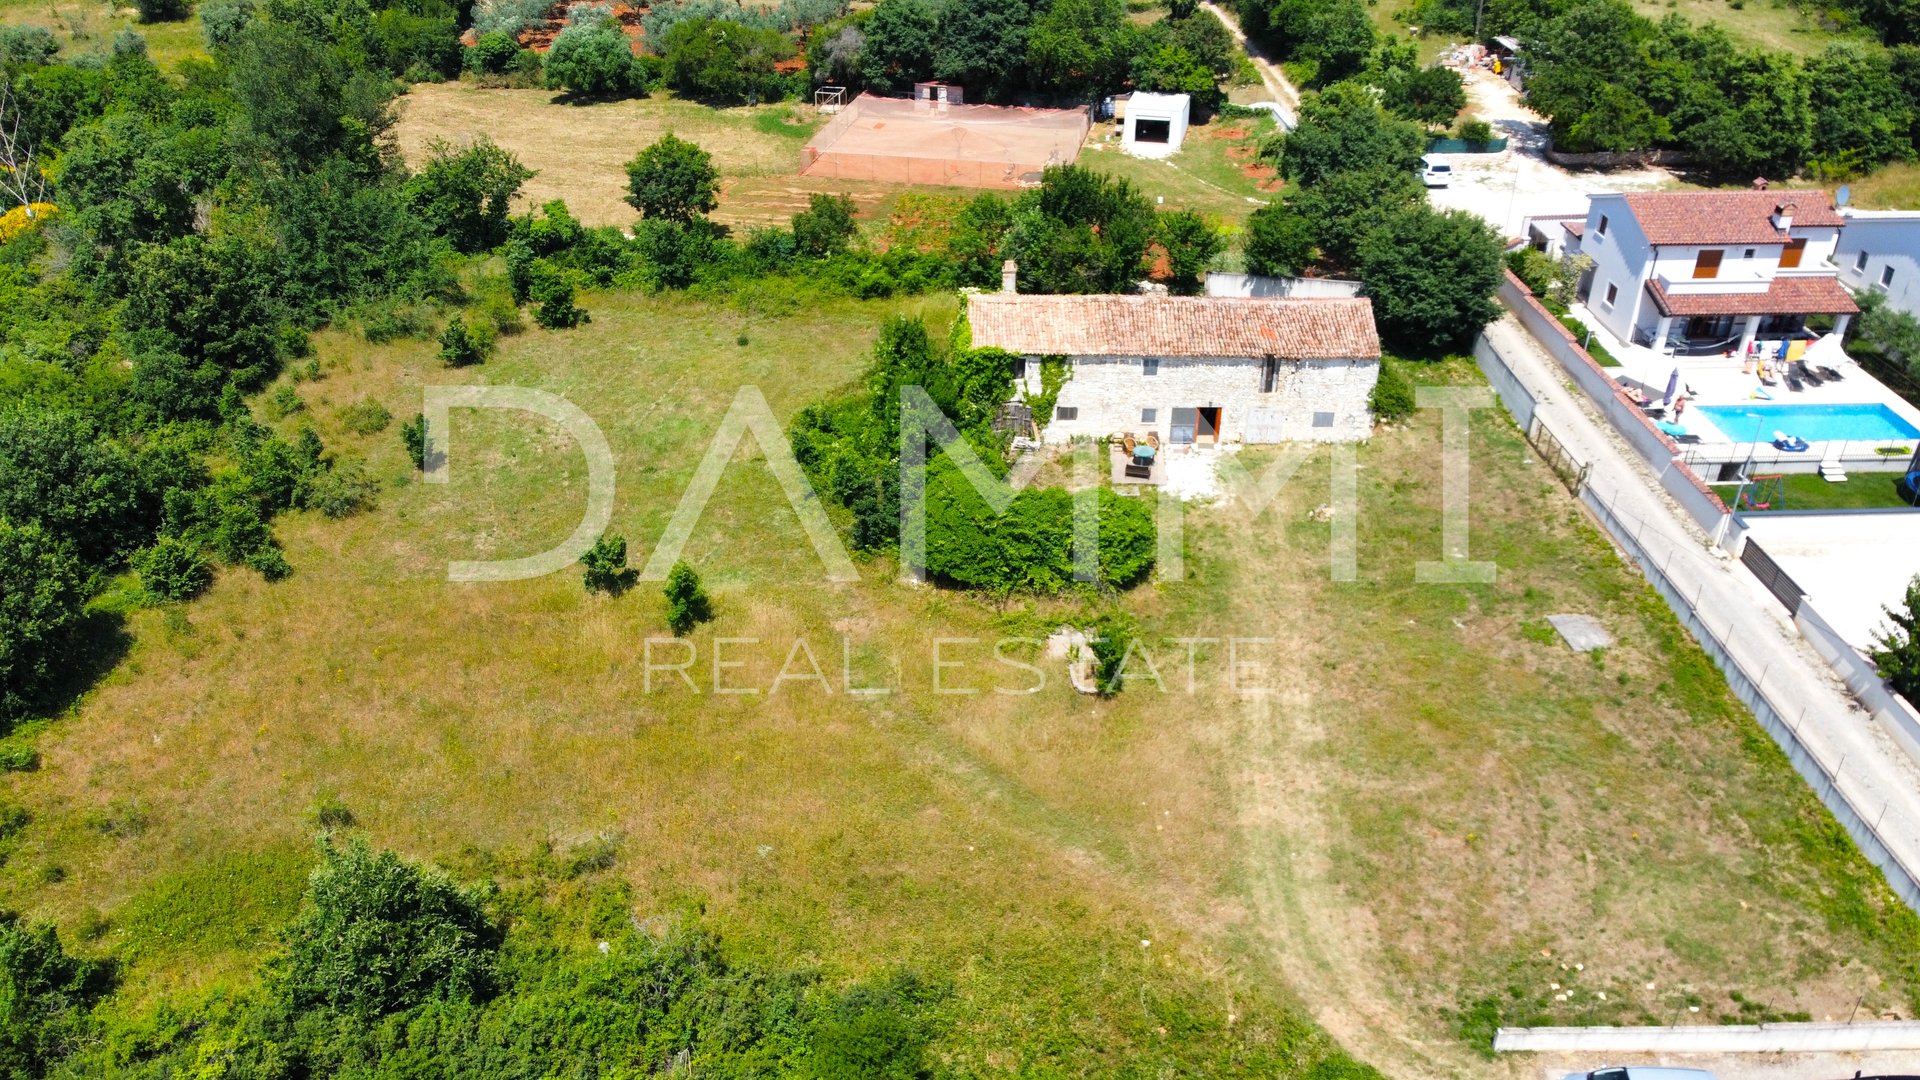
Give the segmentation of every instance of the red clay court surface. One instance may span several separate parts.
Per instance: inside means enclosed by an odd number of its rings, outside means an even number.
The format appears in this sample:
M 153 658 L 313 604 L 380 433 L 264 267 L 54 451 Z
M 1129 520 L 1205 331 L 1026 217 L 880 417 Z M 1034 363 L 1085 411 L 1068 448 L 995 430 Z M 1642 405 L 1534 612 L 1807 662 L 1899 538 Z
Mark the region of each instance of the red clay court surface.
M 863 93 L 847 104 L 803 149 L 801 174 L 811 177 L 917 184 L 1011 189 L 1038 183 L 1043 168 L 1075 161 L 1092 123 L 1087 109 L 1048 109 L 949 104 L 875 97 Z

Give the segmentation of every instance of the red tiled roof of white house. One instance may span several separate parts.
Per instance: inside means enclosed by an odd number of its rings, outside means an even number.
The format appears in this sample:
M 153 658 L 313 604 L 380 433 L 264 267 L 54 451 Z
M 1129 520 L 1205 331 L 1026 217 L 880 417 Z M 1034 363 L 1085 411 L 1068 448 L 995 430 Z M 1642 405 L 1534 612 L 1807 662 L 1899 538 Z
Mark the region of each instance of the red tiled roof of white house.
M 1658 192 L 1631 193 L 1623 196 L 1650 243 L 1660 245 L 1763 244 L 1785 242 L 1789 234 L 1775 223 L 1790 221 L 1791 226 L 1838 227 L 1846 224 L 1824 190 L 1768 190 L 1756 191 Z
M 1860 310 L 1849 292 L 1833 276 L 1775 277 L 1765 292 L 1669 294 L 1656 279 L 1649 282 L 1647 288 L 1659 312 L 1669 316 L 1856 314 Z
M 995 347 L 1026 355 L 1197 357 L 1278 357 L 1286 359 L 1372 359 L 1381 353 L 1370 300 L 1363 298 L 1287 298 L 1175 297 L 1128 295 L 1043 295 L 1002 293 L 972 295 L 967 313 L 974 347 Z

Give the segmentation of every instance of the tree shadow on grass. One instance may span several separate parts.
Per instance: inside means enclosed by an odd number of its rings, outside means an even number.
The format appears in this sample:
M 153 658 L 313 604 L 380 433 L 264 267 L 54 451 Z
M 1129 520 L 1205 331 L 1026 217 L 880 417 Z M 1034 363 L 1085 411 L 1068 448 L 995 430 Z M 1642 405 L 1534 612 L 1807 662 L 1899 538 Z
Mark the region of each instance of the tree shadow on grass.
M 67 711 L 128 655 L 134 637 L 127 631 L 125 614 L 115 611 L 92 610 L 87 612 L 71 633 L 59 656 L 53 677 L 45 687 L 22 703 L 17 715 L 0 717 L 0 736 L 25 722 L 56 717 Z

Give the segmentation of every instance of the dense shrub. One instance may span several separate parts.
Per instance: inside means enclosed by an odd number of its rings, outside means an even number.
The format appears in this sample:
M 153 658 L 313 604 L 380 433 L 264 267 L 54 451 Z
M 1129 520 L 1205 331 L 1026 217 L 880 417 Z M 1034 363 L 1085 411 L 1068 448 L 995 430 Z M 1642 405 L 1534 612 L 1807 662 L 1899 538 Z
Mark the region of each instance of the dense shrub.
M 666 602 L 666 616 L 669 627 L 676 636 L 684 636 L 696 626 L 712 619 L 712 604 L 695 570 L 683 561 L 677 561 L 671 570 L 663 591 Z
M 307 479 L 301 493 L 301 504 L 330 518 L 342 518 L 375 506 L 380 485 L 358 462 L 347 462 L 317 471 Z
M 1869 655 L 1876 665 L 1879 674 L 1891 683 L 1895 691 L 1910 700 L 1920 700 L 1920 576 L 1909 583 L 1899 608 L 1883 607 L 1884 614 L 1891 625 L 1877 636 Z
M 581 5 L 573 9 L 569 23 L 554 40 L 544 59 L 544 71 L 549 85 L 585 97 L 646 93 L 647 88 L 646 68 L 633 57 L 628 36 L 606 13 L 606 9 Z
M 351 433 L 364 436 L 374 434 L 385 429 L 392 420 L 392 415 L 384 405 L 372 398 L 363 398 L 339 410 L 339 419 L 342 427 Z
M 1398 361 L 1383 357 L 1380 363 L 1377 381 L 1370 395 L 1369 408 L 1375 420 L 1381 422 L 1400 420 L 1412 415 L 1416 407 L 1415 388 L 1400 367 Z
M 0 985 L 5 985 L 4 1008 L 0 1008 L 0 1075 L 25 1078 L 45 1075 L 49 1068 L 72 1052 L 88 1029 L 88 1010 L 111 989 L 111 971 L 106 965 L 68 955 L 50 924 L 29 924 L 12 912 L 0 912 Z
M 856 231 L 853 201 L 845 195 L 834 196 L 815 192 L 810 196 L 808 208 L 796 213 L 791 220 L 791 232 L 795 253 L 810 258 L 825 258 L 845 250 Z
M 21 715 L 50 684 L 62 669 L 61 661 L 72 635 L 81 622 L 86 583 L 82 568 L 70 546 L 36 524 L 16 525 L 0 517 L 0 731 Z
M 627 565 L 627 545 L 624 537 L 612 533 L 601 536 L 582 556 L 580 561 L 584 569 L 583 583 L 587 590 L 617 594 L 625 592 L 637 578 L 637 573 Z
M 400 431 L 400 436 L 409 458 L 416 469 L 424 469 L 427 445 L 425 420 L 423 415 L 417 414 L 411 419 L 403 422 Z
M 271 984 L 275 994 L 294 1008 L 324 1008 L 364 1020 L 429 1000 L 464 1001 L 486 996 L 496 982 L 493 953 L 499 935 L 483 913 L 480 895 L 458 887 L 437 873 L 400 860 L 393 852 L 375 853 L 357 839 L 340 848 L 323 847 L 321 865 L 312 873 L 303 909 L 282 934 L 286 952 L 274 969 Z
M 535 175 L 512 155 L 483 137 L 463 149 L 438 140 L 430 145 L 427 161 L 407 183 L 405 191 L 418 216 L 462 253 L 491 250 L 505 239 L 511 203 L 525 181 Z
M 198 544 L 177 536 L 164 536 L 135 558 L 134 566 L 140 576 L 142 586 L 151 596 L 163 601 L 184 601 L 203 591 L 212 581 L 212 566 Z
M 439 357 L 443 364 L 449 367 L 463 367 L 484 362 L 486 356 L 482 343 L 471 333 L 465 320 L 456 315 L 447 324 L 438 339 L 440 348 Z
M 741 25 L 735 22 L 701 18 L 677 21 L 653 46 L 662 54 L 665 83 L 684 97 L 722 104 L 777 100 L 784 96 L 785 82 L 775 69 L 776 62 L 789 58 L 795 51 L 794 43 L 780 31 Z

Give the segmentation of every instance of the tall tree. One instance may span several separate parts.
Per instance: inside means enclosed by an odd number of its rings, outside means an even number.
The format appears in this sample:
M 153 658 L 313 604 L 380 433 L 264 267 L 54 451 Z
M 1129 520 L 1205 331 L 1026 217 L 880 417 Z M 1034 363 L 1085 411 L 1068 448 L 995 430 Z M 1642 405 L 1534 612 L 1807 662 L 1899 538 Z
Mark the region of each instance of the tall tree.
M 626 201 L 640 211 L 643 217 L 687 222 L 711 212 L 717 205 L 718 181 L 710 154 L 698 146 L 667 133 L 626 164 L 629 192 Z
M 1436 354 L 1463 344 L 1496 316 L 1499 307 L 1492 297 L 1504 277 L 1503 245 L 1497 234 L 1478 217 L 1463 211 L 1437 212 L 1422 204 L 1390 215 L 1361 241 L 1356 264 L 1384 336 L 1418 354 Z
M 934 53 L 934 74 L 938 79 L 961 84 L 973 99 L 1000 101 L 1020 86 L 1025 67 L 1028 33 L 1035 14 L 1028 0 L 971 0 L 965 3 L 948 3 L 942 8 L 937 22 L 937 43 Z
M 1396 170 L 1410 174 L 1418 165 L 1427 141 L 1419 125 L 1386 115 L 1371 88 L 1355 81 L 1332 85 L 1303 105 L 1296 129 L 1286 135 L 1282 144 L 1282 171 L 1289 180 L 1309 186 L 1329 176 L 1346 171 Z
M 1853 42 L 1835 42 L 1807 62 L 1806 70 L 1811 89 L 1814 155 L 1851 167 L 1869 167 L 1887 161 L 1910 158 L 1915 154 L 1911 134 L 1914 122 L 1913 108 L 1895 77 L 1891 59 L 1884 50 L 1870 49 Z
M 863 29 L 864 39 L 859 55 L 859 69 L 866 86 L 877 93 L 896 93 L 910 88 L 913 83 L 933 76 L 940 15 L 931 0 L 879 0 Z

